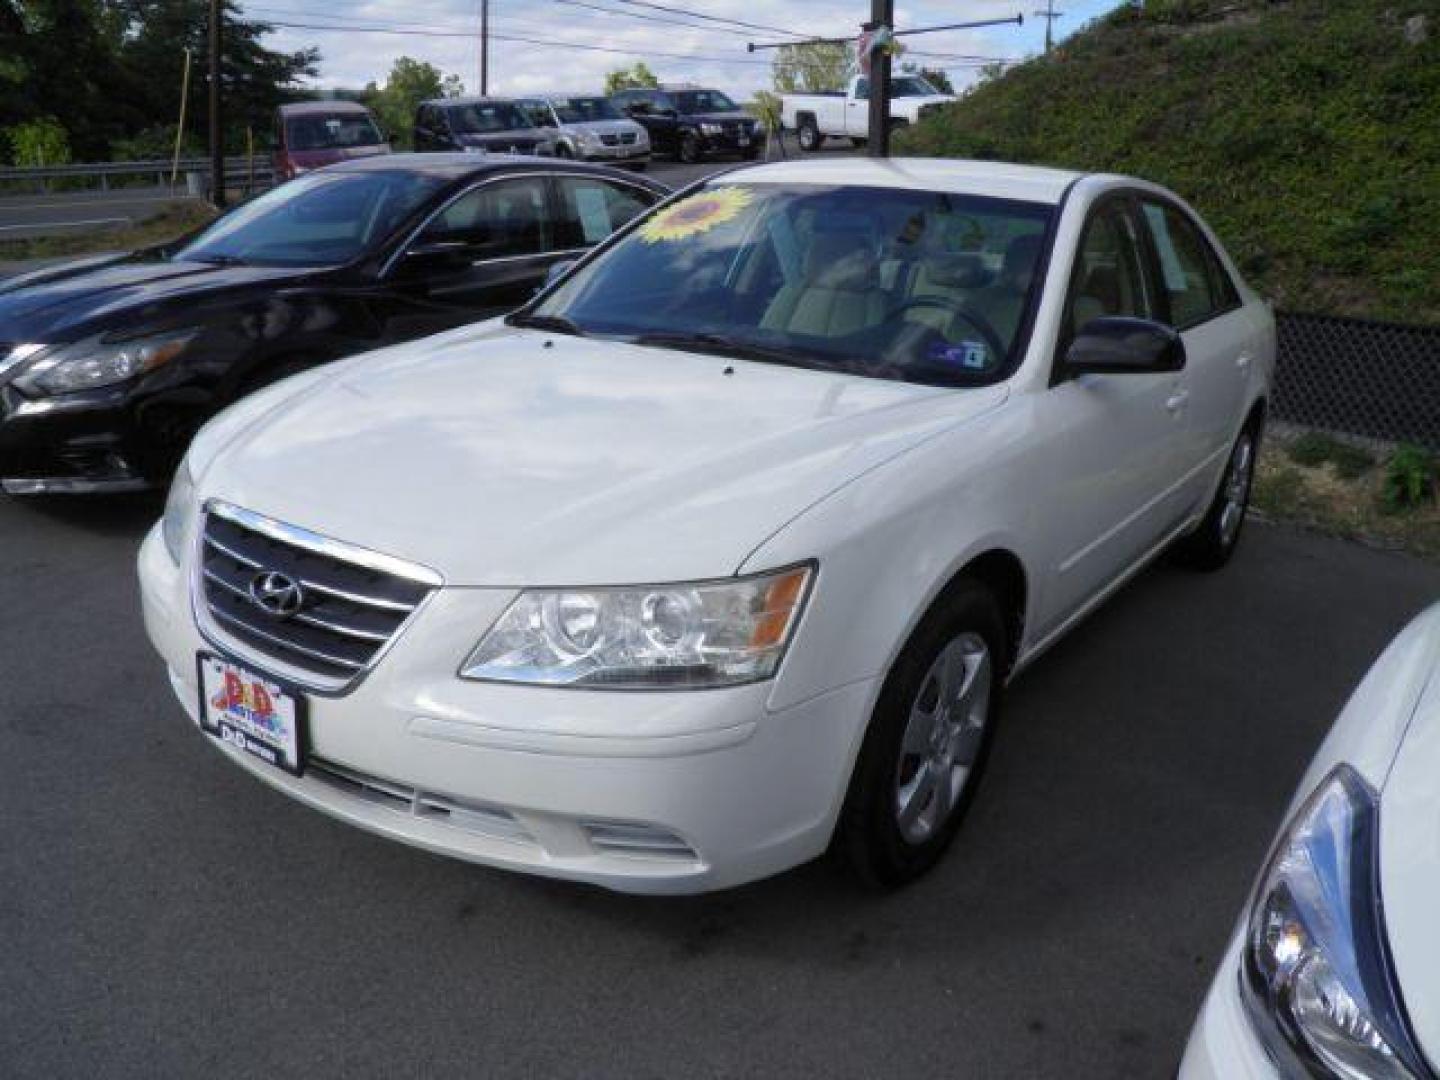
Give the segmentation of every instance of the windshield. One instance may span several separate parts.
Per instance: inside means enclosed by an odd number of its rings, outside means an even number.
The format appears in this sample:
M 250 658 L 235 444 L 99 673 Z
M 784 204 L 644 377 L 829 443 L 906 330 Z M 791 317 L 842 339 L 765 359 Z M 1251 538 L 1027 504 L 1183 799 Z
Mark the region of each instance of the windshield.
M 340 115 L 309 115 L 290 118 L 286 124 L 287 147 L 294 151 L 310 151 L 379 145 L 384 139 L 369 115 L 351 113 Z
M 574 275 L 528 316 L 556 320 L 576 332 L 903 381 L 958 386 L 994 381 L 1007 375 L 1018 358 L 1053 206 L 983 197 L 866 187 L 718 182 L 658 212 Z
M 582 98 L 554 98 L 549 100 L 562 123 L 582 123 L 596 121 L 621 119 L 620 115 L 608 98 L 602 97 L 586 97 Z
M 939 91 L 923 78 L 916 76 L 906 76 L 893 79 L 891 86 L 891 96 L 895 98 L 913 96 L 934 96 L 941 95 Z
M 738 106 L 722 92 L 709 90 L 675 92 L 670 94 L 679 112 L 686 114 L 738 111 Z
M 372 172 L 321 172 L 294 179 L 240 206 L 226 214 L 169 256 L 174 261 L 233 263 L 270 266 L 322 266 L 345 264 L 386 239 L 425 201 L 445 183 L 442 178 L 397 171 Z
M 485 134 L 524 129 L 530 127 L 531 123 L 520 109 L 510 102 L 484 102 L 452 107 L 449 111 L 452 127 L 457 133 L 472 134 Z

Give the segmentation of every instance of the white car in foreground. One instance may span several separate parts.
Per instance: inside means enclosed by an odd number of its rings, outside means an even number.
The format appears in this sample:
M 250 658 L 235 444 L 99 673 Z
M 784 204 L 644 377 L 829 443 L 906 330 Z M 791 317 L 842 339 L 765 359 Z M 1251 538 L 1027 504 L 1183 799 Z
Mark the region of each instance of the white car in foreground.
M 1177 541 L 1198 566 L 1223 564 L 1239 537 L 1274 358 L 1274 321 L 1194 214 L 1169 192 L 1141 181 L 990 164 L 902 160 L 768 165 L 727 173 L 638 219 L 518 314 L 302 374 L 242 402 L 203 429 L 139 558 L 146 624 L 185 710 L 234 762 L 299 800 L 388 837 L 477 862 L 637 891 L 683 892 L 728 886 L 784 870 L 837 845 L 870 877 L 896 884 L 923 872 L 945 848 L 974 789 L 1005 683 L 1150 559 Z
M 1301 785 L 1208 995 L 1181 1068 L 1182 1080 L 1300 1077 L 1432 1080 L 1440 1062 L 1440 925 L 1434 913 L 1440 881 L 1440 605 L 1415 620 L 1390 646 L 1357 689 L 1314 759 Z

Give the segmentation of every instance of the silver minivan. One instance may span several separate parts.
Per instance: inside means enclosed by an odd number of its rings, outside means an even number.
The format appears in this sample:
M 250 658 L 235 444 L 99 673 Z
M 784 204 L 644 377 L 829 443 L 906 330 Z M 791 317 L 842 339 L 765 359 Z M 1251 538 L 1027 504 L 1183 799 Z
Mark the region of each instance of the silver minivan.
M 526 110 L 537 128 L 553 129 L 555 150 L 556 156 L 621 165 L 643 171 L 650 161 L 651 147 L 648 133 L 640 124 L 621 115 L 609 98 L 603 95 L 542 95 L 518 99 L 516 103 Z

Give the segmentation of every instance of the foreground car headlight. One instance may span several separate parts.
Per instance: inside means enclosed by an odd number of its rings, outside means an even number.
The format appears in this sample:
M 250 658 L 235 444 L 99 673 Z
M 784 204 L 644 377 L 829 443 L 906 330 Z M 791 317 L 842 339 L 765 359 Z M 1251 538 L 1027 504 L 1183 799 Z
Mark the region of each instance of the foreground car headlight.
M 180 565 L 184 540 L 189 531 L 196 510 L 194 482 L 188 459 L 181 464 L 172 481 L 162 520 L 162 536 L 168 552 L 175 563 Z
M 745 578 L 693 584 L 575 590 L 533 590 L 522 593 L 488 632 L 460 670 L 463 678 L 560 686 L 631 689 L 688 689 L 734 685 L 768 678 L 775 673 L 800 617 L 812 576 L 812 567 L 803 566 Z
M 194 328 L 122 341 L 106 342 L 103 335 L 37 352 L 14 380 L 15 387 L 31 397 L 44 397 L 113 385 L 154 370 L 180 355 L 198 333 Z
M 1278 1061 L 1291 1064 L 1298 1073 L 1347 1079 L 1429 1078 L 1431 1074 L 1410 1036 L 1393 969 L 1380 906 L 1378 866 L 1379 819 L 1377 797 L 1353 769 L 1342 765 L 1329 775 L 1287 826 L 1263 875 L 1248 919 L 1243 964 L 1243 990 L 1257 1029 Z

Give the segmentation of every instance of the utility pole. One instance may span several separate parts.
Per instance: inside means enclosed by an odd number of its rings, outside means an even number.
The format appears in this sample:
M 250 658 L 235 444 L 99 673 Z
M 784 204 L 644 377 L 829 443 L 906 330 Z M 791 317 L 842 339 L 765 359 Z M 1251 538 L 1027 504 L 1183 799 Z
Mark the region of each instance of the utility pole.
M 1053 42 L 1053 29 L 1054 21 L 1062 16 L 1064 12 L 1055 12 L 1054 7 L 1054 0 L 1047 0 L 1047 8 L 1042 11 L 1035 11 L 1036 16 L 1046 20 L 1044 52 L 1048 55 L 1051 51 Z
M 480 95 L 485 97 L 488 93 L 488 16 L 489 0 L 481 0 L 481 30 L 480 53 Z
M 867 154 L 872 157 L 885 158 L 889 156 L 890 131 L 889 104 L 891 81 L 891 58 L 888 45 L 871 54 L 870 64 Z M 872 0 L 871 21 L 863 28 L 872 34 L 893 30 L 893 0 Z
M 222 123 L 221 98 L 221 47 L 222 41 L 221 20 L 224 0 L 210 0 L 209 10 L 209 129 L 212 180 L 211 185 L 212 203 L 220 210 L 226 205 L 225 176 L 225 162 Z

